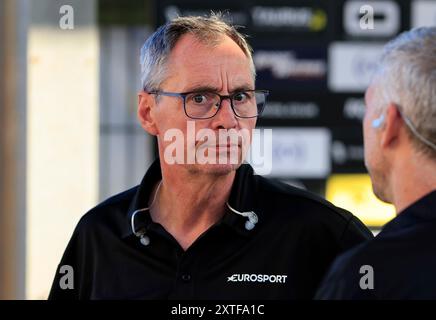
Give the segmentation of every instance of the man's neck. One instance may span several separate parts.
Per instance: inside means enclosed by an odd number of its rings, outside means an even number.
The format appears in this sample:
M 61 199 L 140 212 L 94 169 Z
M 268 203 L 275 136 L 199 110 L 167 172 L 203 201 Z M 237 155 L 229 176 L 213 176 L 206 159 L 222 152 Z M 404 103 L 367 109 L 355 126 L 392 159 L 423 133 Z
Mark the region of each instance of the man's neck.
M 179 243 L 185 251 L 202 233 L 203 233 L 219 220 L 221 219 L 225 212 L 226 205 L 225 204 L 229 198 L 235 175 L 235 170 L 229 173 L 224 175 L 194 174 L 181 168 L 163 168 L 162 173 L 162 183 L 156 196 L 156 201 L 151 210 L 151 216 L 154 221 L 161 224 Z
M 392 202 L 396 209 L 397 215 L 405 209 L 432 191 L 436 190 L 436 167 L 435 162 L 424 157 L 424 156 L 416 156 L 404 158 L 399 165 L 393 169 L 397 172 L 393 172 L 391 184 L 392 188 Z

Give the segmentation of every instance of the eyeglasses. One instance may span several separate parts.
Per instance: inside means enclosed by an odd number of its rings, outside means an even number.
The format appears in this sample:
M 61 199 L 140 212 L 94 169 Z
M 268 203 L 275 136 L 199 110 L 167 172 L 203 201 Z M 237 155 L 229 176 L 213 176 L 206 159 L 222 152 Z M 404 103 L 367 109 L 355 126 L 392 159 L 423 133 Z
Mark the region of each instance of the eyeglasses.
M 240 118 L 252 118 L 260 116 L 264 109 L 269 91 L 265 90 L 247 90 L 236 92 L 230 95 L 223 95 L 213 92 L 189 92 L 179 93 L 160 91 L 152 91 L 147 93 L 151 94 L 175 97 L 179 97 L 183 99 L 185 113 L 189 118 L 196 119 L 209 119 L 215 116 L 218 112 L 224 99 L 229 99 L 230 101 L 231 107 L 235 115 Z

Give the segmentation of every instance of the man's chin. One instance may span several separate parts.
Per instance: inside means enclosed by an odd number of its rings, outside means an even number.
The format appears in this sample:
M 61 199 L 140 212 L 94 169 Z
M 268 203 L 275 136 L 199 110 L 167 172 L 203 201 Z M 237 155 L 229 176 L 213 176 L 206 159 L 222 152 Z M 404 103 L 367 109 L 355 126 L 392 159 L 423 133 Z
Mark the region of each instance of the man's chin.
M 192 173 L 198 174 L 202 174 L 213 175 L 219 176 L 228 174 L 236 170 L 240 167 L 241 163 L 234 164 L 230 163 L 226 163 L 228 164 L 197 164 L 187 165 L 188 170 Z
M 382 186 L 382 183 L 376 182 L 373 177 L 371 177 L 372 187 L 373 192 L 376 197 L 380 200 L 387 203 L 392 203 L 386 192 L 386 187 Z
M 384 192 L 377 189 L 373 186 L 373 192 L 377 198 L 383 202 L 390 204 L 392 203 L 389 199 L 385 194 Z
M 387 203 L 391 203 L 387 188 L 388 184 L 386 182 L 386 178 L 381 170 L 377 170 L 374 168 L 369 167 L 367 163 L 365 162 L 366 167 L 371 180 L 372 189 L 375 196 L 380 200 Z

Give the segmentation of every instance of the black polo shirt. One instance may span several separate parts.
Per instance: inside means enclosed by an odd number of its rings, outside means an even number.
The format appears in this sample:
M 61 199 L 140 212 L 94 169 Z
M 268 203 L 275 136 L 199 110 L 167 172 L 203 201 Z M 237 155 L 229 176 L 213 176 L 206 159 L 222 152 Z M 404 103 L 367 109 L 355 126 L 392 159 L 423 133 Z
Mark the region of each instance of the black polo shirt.
M 335 262 L 319 290 L 316 299 L 392 299 L 396 300 L 411 299 L 436 299 L 436 189 L 422 198 L 404 210 L 384 227 L 382 231 L 372 240 L 356 247 L 338 258 Z
M 58 272 L 55 277 L 49 299 L 280 299 L 308 299 L 312 298 L 328 266 L 339 253 L 373 236 L 368 229 L 353 215 L 308 192 L 256 175 L 248 164 L 244 164 L 237 170 L 228 204 L 239 211 L 254 211 L 258 217 L 258 222 L 252 231 L 245 228 L 246 218 L 228 210 L 222 219 L 206 231 L 185 251 L 161 225 L 152 221 L 147 211 L 139 213 L 135 219 L 138 229 L 145 228 L 151 243 L 145 247 L 131 231 L 130 217 L 135 210 L 146 207 L 153 187 L 161 178 L 160 162 L 156 161 L 150 168 L 139 186 L 108 199 L 84 215 L 76 227 L 58 268 L 68 264 L 74 271 L 74 289 L 61 289 L 60 282 L 65 274 Z

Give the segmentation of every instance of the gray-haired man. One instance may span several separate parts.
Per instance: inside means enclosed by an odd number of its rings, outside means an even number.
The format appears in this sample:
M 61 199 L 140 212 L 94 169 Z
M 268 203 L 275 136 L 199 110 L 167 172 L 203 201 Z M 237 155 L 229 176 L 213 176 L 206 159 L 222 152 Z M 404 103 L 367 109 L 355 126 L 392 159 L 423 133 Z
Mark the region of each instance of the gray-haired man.
M 366 112 L 363 125 L 364 132 L 366 165 L 371 176 L 374 192 L 380 199 L 394 204 L 398 216 L 386 225 L 375 239 L 359 246 L 337 259 L 316 296 L 320 299 L 436 299 L 436 88 L 436 27 L 414 29 L 401 35 L 386 45 L 379 70 L 366 93 Z
M 158 29 L 145 43 L 141 56 L 143 89 L 139 94 L 138 116 L 144 130 L 158 138 L 159 158 L 150 168 L 139 186 L 111 198 L 94 208 L 81 219 L 59 266 L 68 265 L 74 269 L 74 289 L 65 285 L 65 275 L 58 273 L 53 284 L 50 299 L 311 299 L 330 262 L 341 252 L 371 237 L 365 226 L 354 216 L 307 192 L 257 176 L 249 164 L 243 164 L 245 145 L 249 144 L 256 120 L 265 106 L 267 91 L 255 89 L 255 72 L 250 48 L 243 36 L 217 16 L 177 18 Z M 230 132 L 230 141 L 218 139 L 224 133 Z M 190 133 L 197 138 L 188 143 Z M 173 156 L 182 151 L 182 157 Z

